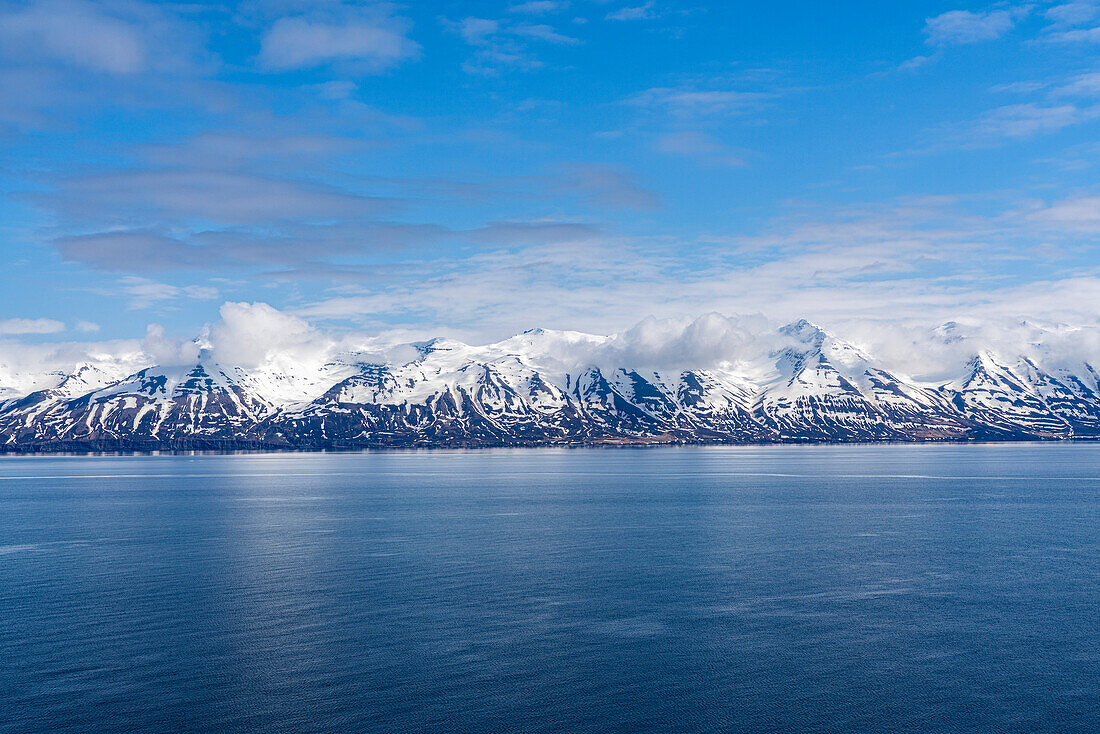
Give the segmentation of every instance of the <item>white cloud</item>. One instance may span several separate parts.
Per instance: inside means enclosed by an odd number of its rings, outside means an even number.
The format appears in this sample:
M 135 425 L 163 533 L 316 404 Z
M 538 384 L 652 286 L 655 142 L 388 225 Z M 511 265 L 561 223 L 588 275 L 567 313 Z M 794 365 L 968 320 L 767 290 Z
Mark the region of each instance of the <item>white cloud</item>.
M 1054 34 L 1049 38 L 1053 41 L 1072 42 L 1100 43 L 1100 27 L 1088 29 L 1076 29 Z
M 1028 216 L 1030 221 L 1055 228 L 1061 231 L 1087 233 L 1095 235 L 1100 234 L 1100 196 L 1080 196 L 1055 202 L 1031 212 Z
M 550 184 L 550 189 L 557 194 L 580 194 L 599 206 L 620 209 L 656 209 L 660 204 L 660 198 L 655 192 L 637 184 L 629 170 L 613 166 L 588 163 L 590 164 L 564 164 L 559 167 L 561 172 L 560 179 Z
M 164 222 L 179 219 L 196 219 L 226 224 L 266 222 L 300 218 L 327 218 L 375 213 L 388 204 L 387 200 L 364 196 L 326 185 L 231 171 L 174 169 L 170 170 L 124 170 L 58 180 L 54 191 L 27 196 L 31 201 L 55 207 L 70 216 L 80 215 L 109 221 L 114 215 L 127 222 L 153 213 L 152 221 Z
M 1052 94 L 1056 96 L 1100 97 L 1100 72 L 1091 72 L 1078 75 L 1070 79 L 1065 83 L 1053 90 Z
M 579 39 L 559 33 L 550 26 L 545 24 L 533 24 L 519 23 L 509 27 L 510 32 L 516 36 L 542 41 L 555 44 L 575 45 L 580 43 Z
M 532 53 L 529 44 L 535 42 L 555 45 L 574 46 L 582 43 L 579 39 L 562 34 L 550 25 L 475 17 L 467 17 L 458 21 L 442 20 L 444 27 L 460 36 L 469 45 L 477 49 L 472 59 L 465 62 L 462 67 L 467 73 L 483 75 L 494 75 L 504 68 L 531 70 L 540 68 L 545 64 Z
M 109 5 L 75 0 L 46 0 L 22 5 L 13 5 L 0 11 L 0 53 L 22 57 L 53 59 L 108 73 L 129 74 L 142 70 L 147 64 L 148 51 L 138 26 L 109 13 Z
M 170 237 L 147 231 L 112 231 L 93 234 L 62 237 L 54 241 L 54 245 L 66 262 L 83 263 L 99 269 L 136 272 L 158 271 L 197 266 L 200 261 L 197 249 Z
M 1081 108 L 1071 104 L 1047 105 L 1032 103 L 1023 103 L 998 107 L 988 112 L 974 125 L 971 134 L 976 142 L 981 142 L 1006 138 L 1027 138 L 1059 131 L 1064 128 L 1095 119 L 1100 115 L 1100 107 Z
M 1055 5 L 1045 10 L 1044 15 L 1055 24 L 1069 26 L 1082 24 L 1094 19 L 1100 12 L 1100 7 L 1094 2 L 1069 2 Z
M 639 6 L 627 6 L 607 14 L 606 19 L 616 21 L 644 20 L 655 18 L 657 15 L 655 8 L 656 4 L 654 0 L 651 0 Z
M 643 91 L 627 99 L 627 103 L 638 106 L 662 111 L 683 118 L 694 118 L 721 115 L 741 114 L 757 109 L 773 96 L 766 93 L 735 90 L 707 90 L 684 87 L 655 87 Z
M 101 327 L 98 323 L 82 320 L 81 320 L 76 323 L 75 328 L 78 332 L 87 333 L 92 333 L 100 331 Z
M 686 364 L 701 368 L 713 367 L 726 363 L 762 356 L 776 343 L 768 333 L 777 325 L 762 316 L 727 316 L 712 311 L 695 318 L 687 317 L 658 319 L 650 315 L 618 335 L 597 354 L 592 355 L 592 361 L 611 367 L 631 366 L 638 369 L 645 368 L 658 369 Z
M 473 17 L 467 17 L 450 26 L 456 29 L 465 42 L 471 45 L 484 45 L 489 43 L 492 36 L 498 32 L 500 27 L 500 22 L 496 20 Z
M 163 326 L 156 324 L 150 324 L 147 328 L 146 334 L 140 343 L 142 352 L 148 363 L 153 365 L 168 366 L 190 365 L 195 363 L 198 359 L 200 354 L 200 347 L 196 341 L 189 339 L 182 339 L 168 336 Z
M 65 331 L 65 323 L 56 320 L 43 318 L 30 319 L 22 318 L 11 318 L 0 321 L 0 335 L 50 334 Z
M 961 45 L 997 39 L 1012 29 L 1019 18 L 1026 13 L 1026 9 L 989 11 L 984 13 L 961 10 L 949 11 L 926 20 L 925 33 L 929 44 L 935 46 Z
M 740 167 L 746 165 L 745 161 L 734 153 L 728 146 L 705 133 L 698 131 L 679 131 L 658 135 L 653 148 L 659 152 L 690 157 L 704 164 L 728 167 Z
M 119 280 L 118 292 L 129 299 L 128 308 L 135 310 L 145 309 L 181 299 L 204 300 L 216 299 L 219 295 L 218 289 L 212 287 L 195 285 L 177 286 L 134 276 L 129 276 Z M 104 293 L 111 294 L 110 290 Z
M 903 62 L 898 66 L 898 70 L 904 72 L 914 72 L 938 60 L 939 56 L 937 53 L 936 55 L 924 56 L 919 55 L 911 58 Z
M 33 391 L 55 387 L 64 376 L 85 365 L 94 366 L 99 371 L 93 383 L 105 384 L 125 377 L 151 364 L 149 357 L 143 353 L 139 339 L 104 342 L 78 342 L 30 343 L 8 340 L 0 340 L 0 398 L 27 394 Z
M 437 336 L 456 336 L 453 329 L 413 333 L 397 329 L 374 335 L 361 332 L 326 333 L 300 318 L 262 303 L 225 303 L 220 310 L 221 318 L 197 338 L 169 336 L 160 324 L 150 324 L 143 339 L 96 343 L 25 344 L 0 340 L 0 394 L 20 394 L 56 384 L 60 376 L 85 363 L 103 369 L 97 380 L 120 379 L 145 366 L 188 366 L 205 357 L 221 364 L 249 368 L 265 365 L 286 371 L 320 366 L 341 353 L 354 352 L 360 359 L 381 363 L 405 363 L 418 357 L 408 341 Z M 963 310 L 965 315 L 942 319 L 942 314 L 928 313 L 915 320 L 897 312 L 884 316 L 838 312 L 817 314 L 812 320 L 834 335 L 851 343 L 894 372 L 938 383 L 958 376 L 968 358 L 984 349 L 1011 359 L 1029 355 L 1047 366 L 1072 365 L 1100 360 L 1100 321 L 1094 313 L 1071 324 L 1047 318 L 1025 319 L 978 302 Z M 649 316 L 610 337 L 569 334 L 535 336 L 530 355 L 546 368 L 573 371 L 592 366 L 639 369 L 764 367 L 790 340 L 776 329 L 800 316 L 747 314 L 688 311 L 680 314 Z M 1032 284 L 997 295 L 1012 298 L 1021 308 L 1031 308 L 1057 288 L 1066 289 L 1068 297 L 1094 301 L 1100 294 L 1100 278 Z M 508 331 L 494 335 L 465 337 L 469 343 L 483 344 L 512 336 Z M 591 334 L 605 334 L 613 329 L 586 329 Z
M 15 69 L 37 72 L 40 84 L 48 71 L 58 76 L 46 77 L 53 89 L 34 89 L 32 98 L 52 100 L 55 96 L 66 102 L 75 96 L 100 94 L 95 87 L 102 85 L 125 99 L 157 86 L 147 71 L 175 75 L 213 68 L 215 62 L 203 47 L 203 29 L 188 20 L 180 5 L 124 0 L 0 0 L 0 59 L 4 60 L 3 69 L 9 73 Z M 5 99 L 5 105 L 25 106 L 29 100 Z
M 1087 72 L 1073 75 L 1061 80 L 1050 79 L 1018 81 L 994 85 L 989 88 L 989 92 L 1031 96 L 1031 101 L 998 106 L 988 110 L 978 118 L 961 124 L 941 127 L 942 138 L 940 144 L 931 146 L 933 151 L 956 147 L 975 148 L 999 145 L 1009 141 L 1021 141 L 1052 134 L 1100 119 L 1100 72 Z
M 528 0 L 530 1 L 520 3 L 513 5 L 508 8 L 509 12 L 514 13 L 538 15 L 563 11 L 569 7 L 569 2 L 562 0 Z
M 1055 5 L 1044 12 L 1044 16 L 1051 22 L 1047 29 L 1046 40 L 1061 42 L 1076 42 L 1093 43 L 1100 42 L 1100 27 L 1081 28 L 1076 26 L 1092 25 L 1100 14 L 1100 3 L 1089 0 L 1064 3 Z
M 316 354 L 324 351 L 325 338 L 316 333 L 310 325 L 300 318 L 277 310 L 265 303 L 238 303 L 228 302 L 220 308 L 221 320 L 209 328 L 209 342 L 216 359 L 227 364 L 246 366 L 255 366 L 264 362 L 272 355 L 298 351 L 307 354 Z
M 1025 317 L 1090 323 L 1096 320 L 1091 293 L 1100 293 L 1100 273 L 1088 267 L 1100 242 L 1100 231 L 1088 237 L 1034 217 L 1037 206 L 1014 201 L 995 212 L 975 213 L 967 201 L 930 198 L 792 214 L 771 224 L 758 236 L 715 236 L 683 239 L 612 237 L 598 230 L 546 244 L 545 233 L 533 232 L 526 245 L 455 260 L 434 259 L 431 277 L 397 278 L 391 282 L 351 286 L 300 308 L 299 314 L 307 318 L 358 322 L 366 325 L 399 324 L 500 337 L 535 326 L 607 333 L 648 313 L 663 319 L 711 311 L 726 313 L 764 313 L 777 319 L 856 320 L 934 323 L 968 314 L 990 318 Z M 1087 213 L 1077 212 L 1077 228 L 1088 225 Z M 1066 251 L 1052 260 L 1051 248 Z
M 419 54 L 420 46 L 407 37 L 408 24 L 401 20 L 365 11 L 360 13 L 334 16 L 309 16 L 287 17 L 277 20 L 264 35 L 258 60 L 262 67 L 274 71 L 313 67 L 328 63 L 342 61 L 354 62 L 364 69 L 376 72 L 388 69 Z

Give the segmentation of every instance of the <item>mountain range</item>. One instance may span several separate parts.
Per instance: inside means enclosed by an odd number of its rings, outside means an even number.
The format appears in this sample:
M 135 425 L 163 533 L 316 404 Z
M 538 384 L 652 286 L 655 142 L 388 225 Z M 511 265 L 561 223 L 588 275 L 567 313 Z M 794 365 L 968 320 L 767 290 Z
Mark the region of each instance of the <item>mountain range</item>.
M 316 365 L 278 355 L 251 366 L 221 363 L 215 354 L 203 351 L 192 364 L 148 367 L 122 377 L 92 363 L 45 380 L 49 385 L 17 394 L 0 392 L 0 450 L 12 452 L 110 450 L 263 449 L 327 449 L 611 444 L 1086 439 L 1100 439 L 1100 375 L 1088 361 L 1041 360 L 1031 356 L 975 351 L 953 380 L 930 382 L 911 378 L 805 320 L 779 328 L 773 349 L 751 357 L 727 359 L 701 368 L 685 356 L 683 365 L 671 364 L 666 354 L 657 368 L 635 353 L 632 364 L 586 363 L 562 355 L 599 353 L 612 337 L 536 329 L 488 346 L 472 346 L 446 338 L 407 344 L 397 360 L 348 349 Z

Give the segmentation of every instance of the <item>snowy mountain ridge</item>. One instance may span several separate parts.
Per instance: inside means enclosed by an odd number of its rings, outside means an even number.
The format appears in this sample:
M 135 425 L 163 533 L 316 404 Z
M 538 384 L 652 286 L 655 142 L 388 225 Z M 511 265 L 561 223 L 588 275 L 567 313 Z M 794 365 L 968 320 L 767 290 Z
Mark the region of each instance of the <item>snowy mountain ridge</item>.
M 684 364 L 676 366 L 677 350 L 624 350 L 615 337 L 535 329 L 493 344 L 476 347 L 445 338 L 410 343 L 388 351 L 399 358 L 381 360 L 378 353 L 351 350 L 314 362 L 275 352 L 256 366 L 225 364 L 207 349 L 191 364 L 147 367 L 122 378 L 88 364 L 57 378 L 55 385 L 18 393 L 0 391 L 0 449 L 9 451 L 170 449 L 427 447 L 606 443 L 1056 439 L 1100 438 L 1100 374 L 1090 361 L 1040 360 L 1033 349 L 1014 357 L 979 349 L 953 379 L 936 383 L 915 380 L 805 320 L 781 327 L 764 351 L 734 344 L 704 368 L 682 347 Z M 938 330 L 944 343 L 954 344 L 960 339 L 950 323 Z

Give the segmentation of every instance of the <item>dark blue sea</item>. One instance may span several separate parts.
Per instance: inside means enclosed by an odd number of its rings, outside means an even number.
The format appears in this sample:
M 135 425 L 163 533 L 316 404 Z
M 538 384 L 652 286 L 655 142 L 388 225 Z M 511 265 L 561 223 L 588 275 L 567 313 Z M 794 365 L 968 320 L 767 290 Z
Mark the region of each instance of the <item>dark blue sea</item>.
M 1100 732 L 1100 444 L 999 444 L 448 451 L 383 453 L 0 458 L 0 732 L 51 732 Z

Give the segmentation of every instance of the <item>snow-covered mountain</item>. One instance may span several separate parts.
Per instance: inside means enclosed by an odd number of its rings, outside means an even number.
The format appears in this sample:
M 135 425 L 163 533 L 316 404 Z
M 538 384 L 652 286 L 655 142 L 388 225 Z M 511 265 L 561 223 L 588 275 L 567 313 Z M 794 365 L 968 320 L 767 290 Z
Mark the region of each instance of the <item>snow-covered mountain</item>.
M 473 346 L 445 338 L 413 343 L 391 353 L 410 355 L 405 359 L 386 361 L 350 350 L 316 365 L 277 354 L 255 367 L 222 364 L 206 351 L 191 365 L 145 368 L 120 380 L 88 364 L 53 380 L 49 387 L 0 398 L 0 447 L 10 451 L 110 449 L 423 447 L 606 443 L 1045 439 L 1100 438 L 1100 374 L 1089 362 L 1043 364 L 1033 348 L 1026 357 L 977 350 L 953 380 L 939 383 L 918 382 L 805 320 L 781 328 L 764 352 L 736 353 L 703 367 L 633 354 L 634 364 L 615 364 L 625 357 L 613 338 L 561 331 L 533 330 L 492 345 Z M 940 329 L 944 344 L 958 345 L 952 329 Z

